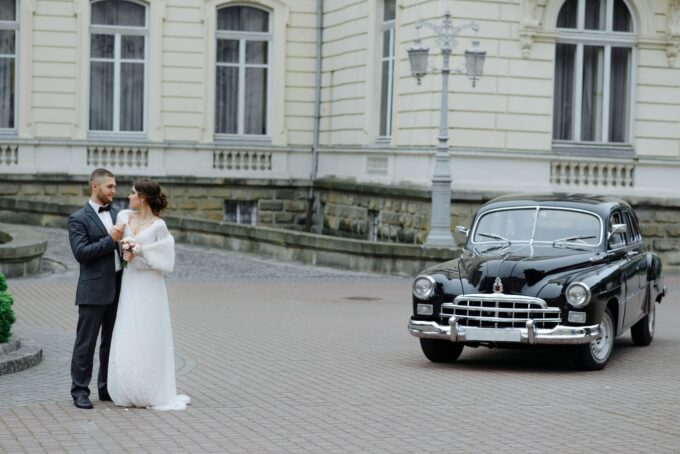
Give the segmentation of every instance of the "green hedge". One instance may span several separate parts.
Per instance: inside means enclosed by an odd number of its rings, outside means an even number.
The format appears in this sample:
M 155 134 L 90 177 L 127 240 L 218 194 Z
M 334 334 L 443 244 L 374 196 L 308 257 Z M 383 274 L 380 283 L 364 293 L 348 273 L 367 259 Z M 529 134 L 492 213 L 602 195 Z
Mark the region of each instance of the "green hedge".
M 5 276 L 0 272 L 0 344 L 8 341 L 11 334 L 11 326 L 17 320 L 12 309 L 13 299 L 7 290 L 8 288 Z

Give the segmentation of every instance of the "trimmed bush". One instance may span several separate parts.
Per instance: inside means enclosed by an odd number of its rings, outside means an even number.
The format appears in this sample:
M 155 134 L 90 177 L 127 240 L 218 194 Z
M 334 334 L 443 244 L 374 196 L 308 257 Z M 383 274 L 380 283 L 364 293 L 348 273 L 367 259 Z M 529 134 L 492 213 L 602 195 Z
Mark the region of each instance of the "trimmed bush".
M 12 309 L 13 299 L 7 290 L 8 288 L 5 276 L 0 272 L 0 344 L 8 341 L 11 334 L 11 327 L 16 320 L 16 318 Z

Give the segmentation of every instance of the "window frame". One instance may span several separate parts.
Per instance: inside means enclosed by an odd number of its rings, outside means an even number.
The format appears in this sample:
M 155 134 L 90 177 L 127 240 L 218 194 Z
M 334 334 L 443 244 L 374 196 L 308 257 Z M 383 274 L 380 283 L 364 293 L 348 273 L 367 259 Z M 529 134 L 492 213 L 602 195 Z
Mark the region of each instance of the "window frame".
M 578 208 L 563 207 L 550 205 L 520 205 L 492 209 L 479 214 L 473 219 L 468 238 L 469 245 L 492 244 L 498 242 L 495 240 L 475 241 L 480 222 L 486 215 L 503 211 L 528 210 L 535 212 L 531 236 L 531 240 L 514 240 L 513 243 L 520 244 L 529 244 L 542 243 L 549 244 L 553 242 L 549 240 L 535 240 L 534 238 L 538 222 L 538 218 L 541 210 L 549 210 L 573 212 L 590 215 L 596 218 L 599 223 L 599 239 L 597 244 L 588 244 L 588 247 L 599 248 L 607 242 L 604 219 L 596 212 Z
M 390 20 L 385 20 L 386 0 L 381 0 L 380 17 L 380 31 L 379 62 L 380 84 L 378 109 L 379 111 L 378 131 L 377 140 L 380 142 L 386 142 L 391 141 L 393 125 L 393 108 L 394 86 L 396 55 L 395 51 L 396 43 L 396 4 L 395 7 L 395 17 Z M 382 111 L 383 75 L 383 63 L 388 62 L 388 71 L 386 101 L 386 112 Z M 385 32 L 389 32 L 389 43 L 390 55 L 386 57 L 382 54 L 385 44 Z M 383 114 L 386 114 L 386 126 L 384 135 L 382 130 Z
M 256 226 L 257 224 L 258 200 L 239 200 L 241 199 L 233 200 L 224 200 L 224 209 L 222 222 L 234 224 Z M 229 209 L 232 205 L 234 209 L 235 220 L 233 221 L 228 220 L 230 213 Z M 245 222 L 244 218 L 250 217 L 250 222 Z
M 107 0 L 94 0 L 89 2 L 88 44 L 87 53 L 88 64 L 87 75 L 88 84 L 87 91 L 87 128 L 88 136 L 95 137 L 104 137 L 108 136 L 138 138 L 146 138 L 148 126 L 149 72 L 149 40 L 150 6 L 142 1 L 128 0 L 124 1 L 142 6 L 145 10 L 145 23 L 144 27 L 105 25 L 92 24 L 92 5 Z M 121 59 L 121 38 L 123 36 L 144 36 L 144 57 L 143 61 L 144 69 L 144 89 L 141 131 L 120 131 L 120 68 L 122 63 L 141 63 L 141 59 Z M 91 65 L 93 61 L 108 62 L 114 62 L 113 114 L 113 130 L 99 130 L 91 129 L 90 119 L 91 113 Z M 92 34 L 114 35 L 114 59 L 97 57 L 93 58 L 91 54 Z
M 611 238 L 607 239 L 607 250 L 612 251 L 619 250 L 626 247 L 629 243 L 628 236 L 628 232 L 614 234 Z M 625 217 L 622 210 L 617 208 L 617 209 L 611 212 L 609 218 L 608 222 L 610 227 L 616 224 L 626 224 Z M 611 239 L 616 235 L 621 235 L 621 241 L 611 245 Z M 619 217 L 618 221 L 614 218 Z
M 600 151 L 608 149 L 632 149 L 634 138 L 634 115 L 635 97 L 637 82 L 636 73 L 638 58 L 637 48 L 639 24 L 633 8 L 628 0 L 622 0 L 630 15 L 632 32 L 613 31 L 613 14 L 614 0 L 605 0 L 606 21 L 605 30 L 591 30 L 585 28 L 585 0 L 578 0 L 576 28 L 561 28 L 556 26 L 557 35 L 554 55 L 557 55 L 557 44 L 569 44 L 576 45 L 573 87 L 572 139 L 555 139 L 554 120 L 552 124 L 552 143 L 554 148 L 569 150 L 576 148 L 585 147 Z M 602 124 L 599 140 L 590 141 L 581 139 L 582 133 L 581 125 L 582 119 L 583 89 L 584 46 L 604 47 L 603 67 Z M 624 142 L 611 142 L 609 138 L 611 123 L 609 116 L 609 109 L 611 86 L 611 64 L 612 50 L 616 47 L 630 49 L 629 74 L 629 98 L 627 104 L 626 136 Z M 556 21 L 566 2 L 562 2 L 557 14 Z M 553 102 L 556 96 L 556 90 L 553 85 Z M 553 105 L 553 121 L 556 115 L 556 110 Z M 558 73 L 556 65 L 554 71 Z
M 7 59 L 14 59 L 14 83 L 12 88 L 14 100 L 13 111 L 13 125 L 10 127 L 4 127 L 0 126 L 0 135 L 16 135 L 19 121 L 18 117 L 19 109 L 19 65 L 20 33 L 20 9 L 21 5 L 19 0 L 14 0 L 15 8 L 15 17 L 13 21 L 0 21 L 0 30 L 10 30 L 14 31 L 14 53 L 11 57 L 10 54 L 0 54 L 0 58 Z
M 238 6 L 256 9 L 268 14 L 268 32 L 256 32 L 225 30 L 219 30 L 216 22 L 215 27 L 215 32 L 213 40 L 214 48 L 212 53 L 213 75 L 215 79 L 213 95 L 213 135 L 215 141 L 227 141 L 242 140 L 271 142 L 272 65 L 274 38 L 274 15 L 271 9 L 257 5 L 238 3 L 219 5 L 215 10 L 216 19 L 220 10 Z M 239 72 L 237 116 L 237 133 L 217 133 L 217 70 L 218 66 L 237 67 Z M 263 68 L 267 69 L 266 86 L 266 103 L 265 134 L 245 134 L 245 74 L 246 68 Z M 239 60 L 238 64 L 218 62 L 217 58 L 218 40 L 234 40 L 239 42 Z M 245 50 L 247 41 L 267 41 L 267 64 L 245 63 L 246 54 Z
M 625 219 L 629 229 L 628 241 L 628 245 L 641 243 L 642 239 L 637 220 L 635 216 L 631 211 L 626 209 L 624 213 Z

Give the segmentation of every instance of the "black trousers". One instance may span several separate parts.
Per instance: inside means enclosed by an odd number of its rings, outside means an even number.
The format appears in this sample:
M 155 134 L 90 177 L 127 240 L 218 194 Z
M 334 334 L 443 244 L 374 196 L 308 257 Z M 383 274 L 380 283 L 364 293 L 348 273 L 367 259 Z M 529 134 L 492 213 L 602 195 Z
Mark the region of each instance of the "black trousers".
M 90 392 L 89 387 L 92 376 L 94 356 L 98 336 L 101 329 L 101 339 L 99 351 L 99 370 L 97 384 L 99 392 L 107 392 L 107 379 L 109 355 L 112 335 L 117 311 L 122 273 L 118 272 L 116 282 L 116 292 L 114 302 L 107 305 L 78 305 L 79 314 L 76 337 L 72 358 L 71 367 L 72 384 L 71 393 L 74 398 L 82 394 L 89 396 Z

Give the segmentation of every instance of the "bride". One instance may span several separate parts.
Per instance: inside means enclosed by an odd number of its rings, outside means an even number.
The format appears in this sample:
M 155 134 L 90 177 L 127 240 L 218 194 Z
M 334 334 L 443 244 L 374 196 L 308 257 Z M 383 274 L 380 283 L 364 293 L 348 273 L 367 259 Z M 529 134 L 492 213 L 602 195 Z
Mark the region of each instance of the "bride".
M 182 410 L 190 401 L 189 397 L 176 394 L 175 367 L 171 322 L 166 289 L 162 273 L 172 271 L 174 264 L 174 240 L 159 214 L 167 205 L 167 199 L 157 182 L 147 179 L 134 181 L 129 198 L 131 210 L 123 210 L 118 215 L 117 222 L 126 224 L 121 244 L 124 251 L 123 258 L 127 264 L 122 280 L 118 311 L 111 343 L 108 377 L 108 391 L 115 405 L 126 407 L 150 407 L 157 410 Z

